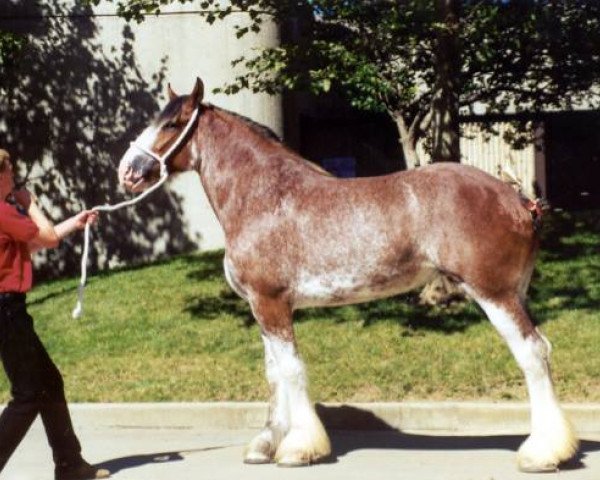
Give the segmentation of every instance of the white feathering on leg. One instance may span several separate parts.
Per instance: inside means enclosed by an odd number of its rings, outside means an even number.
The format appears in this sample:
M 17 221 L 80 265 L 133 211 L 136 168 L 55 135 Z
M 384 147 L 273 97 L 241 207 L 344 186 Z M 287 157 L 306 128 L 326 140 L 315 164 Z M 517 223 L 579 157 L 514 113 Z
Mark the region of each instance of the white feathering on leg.
M 510 349 L 525 375 L 530 399 L 531 413 L 531 434 L 521 446 L 517 455 L 517 460 L 520 470 L 529 472 L 555 471 L 560 463 L 570 459 L 576 454 L 579 443 L 571 424 L 564 414 L 556 398 L 550 374 L 549 358 L 551 347 L 547 339 L 538 331 L 537 336 L 524 338 L 510 314 L 499 305 L 479 299 L 477 300 L 499 332 L 507 342 Z
M 304 364 L 300 359 L 292 342 L 285 342 L 278 339 L 272 339 L 274 355 L 277 360 L 280 371 L 286 390 L 286 396 L 289 403 L 290 427 L 289 431 L 280 444 L 275 455 L 275 459 L 280 466 L 298 466 L 310 464 L 328 456 L 331 452 L 330 442 L 326 432 L 309 399 L 307 392 L 307 382 Z

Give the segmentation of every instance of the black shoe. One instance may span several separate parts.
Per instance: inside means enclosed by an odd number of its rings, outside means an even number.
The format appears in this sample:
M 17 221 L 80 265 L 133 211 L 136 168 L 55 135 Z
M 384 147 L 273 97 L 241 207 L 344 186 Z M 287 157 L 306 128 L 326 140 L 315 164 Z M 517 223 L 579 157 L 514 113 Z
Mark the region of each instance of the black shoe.
M 82 460 L 79 464 L 73 465 L 57 466 L 55 470 L 55 480 L 80 480 L 101 479 L 110 477 L 110 473 L 108 470 L 95 467 Z

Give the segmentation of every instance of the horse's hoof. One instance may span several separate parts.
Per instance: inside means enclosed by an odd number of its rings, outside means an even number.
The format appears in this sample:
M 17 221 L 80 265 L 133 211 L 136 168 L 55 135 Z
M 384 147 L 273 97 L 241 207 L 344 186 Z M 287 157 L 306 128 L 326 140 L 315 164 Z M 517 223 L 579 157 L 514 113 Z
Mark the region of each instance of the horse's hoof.
M 272 459 L 268 456 L 260 453 L 254 452 L 245 455 L 244 460 L 243 460 L 245 464 L 257 465 L 260 464 L 267 464 L 272 462 Z
M 295 455 L 287 455 L 281 458 L 277 459 L 277 466 L 280 467 L 288 468 L 305 467 L 310 465 L 312 463 L 308 457 L 300 455 Z
M 278 466 L 287 467 L 297 467 L 306 466 L 318 462 L 327 457 L 331 454 L 331 447 L 329 439 L 318 417 L 313 412 L 313 422 L 308 424 L 303 428 L 294 428 L 290 430 L 279 445 L 274 457 Z
M 289 451 L 285 453 L 278 451 L 275 457 L 275 461 L 277 462 L 277 466 L 282 467 L 305 467 L 320 462 L 329 457 L 330 453 L 330 450 L 329 450 L 318 453 L 314 451 L 310 452 L 302 451 Z
M 555 462 L 551 462 L 539 463 L 535 462 L 530 459 L 518 458 L 518 468 L 521 472 L 526 473 L 550 473 L 558 471 L 558 464 Z
M 576 455 L 578 448 L 579 442 L 570 429 L 567 429 L 565 435 L 561 436 L 559 442 L 555 440 L 552 444 L 548 445 L 548 437 L 542 441 L 537 437 L 529 437 L 518 450 L 517 457 L 517 461 L 519 470 L 526 473 L 541 473 L 554 472 L 558 471 L 561 464 L 568 461 Z
M 273 452 L 270 443 L 263 439 L 259 438 L 253 440 L 247 448 L 244 454 L 244 463 L 249 464 L 265 464 L 273 462 Z

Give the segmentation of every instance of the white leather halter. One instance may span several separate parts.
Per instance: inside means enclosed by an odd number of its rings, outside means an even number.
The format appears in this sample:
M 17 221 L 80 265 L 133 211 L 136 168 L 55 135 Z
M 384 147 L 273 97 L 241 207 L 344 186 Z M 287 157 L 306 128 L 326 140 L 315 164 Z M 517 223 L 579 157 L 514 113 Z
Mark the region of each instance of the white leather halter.
M 173 154 L 181 145 L 193 127 L 198 118 L 200 109 L 196 107 L 186 125 L 176 140 L 166 152 L 161 156 L 160 156 L 151 150 L 139 144 L 135 141 L 131 141 L 130 145 L 136 148 L 146 155 L 148 155 L 159 163 L 161 177 L 168 175 L 167 168 L 167 162 Z

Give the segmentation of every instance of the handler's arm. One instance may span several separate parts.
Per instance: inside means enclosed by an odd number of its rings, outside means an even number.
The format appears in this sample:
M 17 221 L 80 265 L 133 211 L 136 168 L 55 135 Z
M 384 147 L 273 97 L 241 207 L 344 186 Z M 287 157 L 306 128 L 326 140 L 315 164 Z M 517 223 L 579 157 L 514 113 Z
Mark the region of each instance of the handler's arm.
M 31 220 L 37 225 L 39 230 L 38 234 L 29 244 L 30 251 L 35 251 L 42 248 L 53 248 L 57 247 L 60 241 L 60 238 L 56 231 L 54 226 L 50 220 L 46 217 L 36 202 L 34 198 L 32 198 L 28 209 L 28 214 Z
M 98 213 L 90 210 L 85 210 L 65 220 L 54 227 L 54 229 L 57 234 L 59 239 L 62 239 L 79 230 L 84 230 L 86 223 L 95 223 L 97 220 Z
M 37 204 L 36 198 L 24 189 L 13 193 L 14 198 L 22 207 L 26 209 L 30 218 L 37 226 L 39 230 L 38 235 L 29 242 L 28 246 L 31 253 L 43 248 L 53 248 L 57 247 L 61 240 L 74 232 L 85 228 L 86 223 L 95 223 L 98 215 L 97 212 L 85 210 L 63 221 L 55 226 L 44 214 Z
M 56 237 L 56 243 L 51 242 L 47 244 L 42 244 L 37 238 L 30 242 L 28 245 L 30 252 L 32 253 L 43 248 L 53 248 L 57 246 L 62 239 L 79 230 L 84 230 L 86 223 L 96 223 L 98 214 L 95 212 L 89 211 L 85 210 L 65 220 L 53 227 L 54 234 Z
M 29 247 L 31 252 L 41 248 L 55 248 L 59 243 L 59 238 L 55 230 L 52 222 L 47 218 L 38 205 L 35 196 L 25 189 L 20 189 L 13 192 L 13 197 L 18 204 L 26 210 L 30 219 L 38 228 L 38 233 L 33 239 L 28 242 Z

